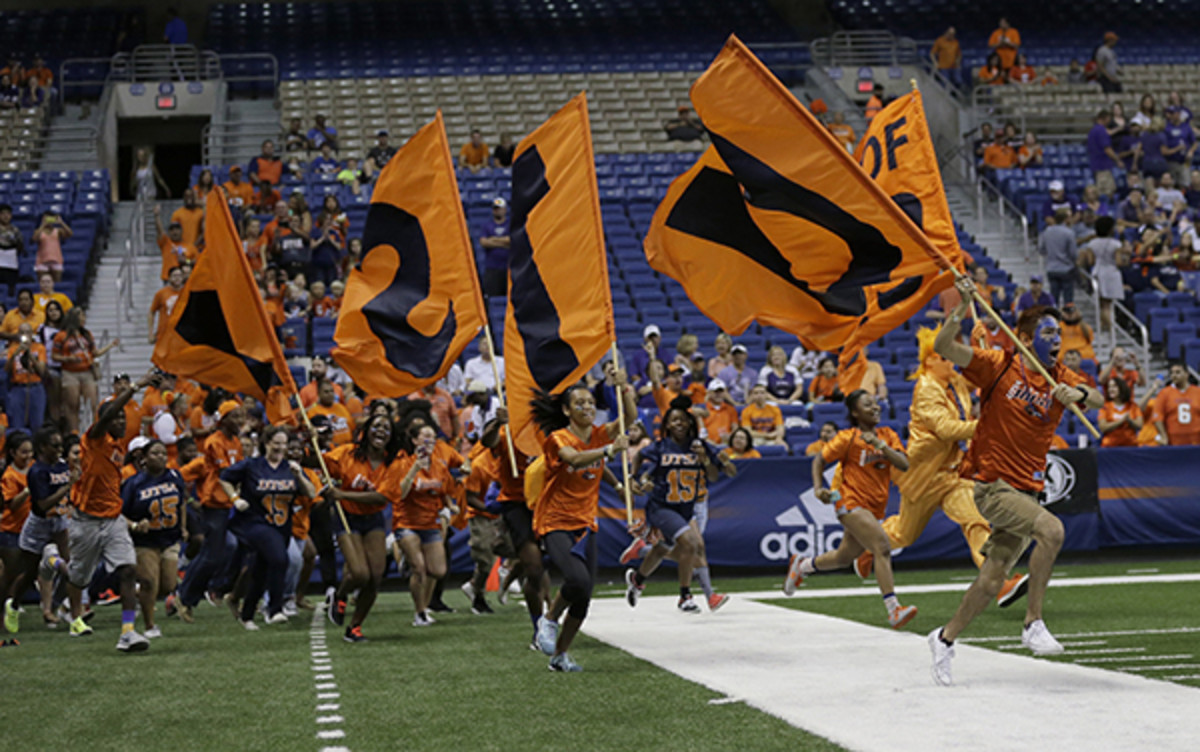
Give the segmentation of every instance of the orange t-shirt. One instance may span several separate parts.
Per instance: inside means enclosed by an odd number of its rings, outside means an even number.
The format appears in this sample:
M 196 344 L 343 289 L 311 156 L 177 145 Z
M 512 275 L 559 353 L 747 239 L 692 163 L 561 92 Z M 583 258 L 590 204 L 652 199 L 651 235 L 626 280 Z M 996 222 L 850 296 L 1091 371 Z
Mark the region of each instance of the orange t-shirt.
M 141 409 L 142 416 L 153 419 L 161 412 L 166 409 L 163 392 L 160 388 L 151 386 L 147 388 L 144 392 Z
M 769 433 L 775 430 L 778 426 L 783 425 L 782 411 L 775 405 L 765 403 L 761 408 L 751 402 L 743 408 L 740 418 L 741 425 L 755 432 L 762 433 Z
M 517 472 L 515 478 L 512 469 L 509 457 L 507 441 L 508 425 L 501 427 L 496 445 L 491 451 L 496 463 L 495 481 L 500 485 L 500 490 L 497 500 L 501 502 L 517 502 L 522 504 L 526 502 L 524 485 L 526 469 L 531 462 L 530 458 L 520 451 L 514 443 L 513 449 L 516 461 Z
M 1015 29 L 1010 27 L 1006 30 L 998 28 L 993 31 L 989 38 L 988 44 L 989 48 L 995 48 L 995 52 L 999 56 L 1002 68 L 1008 69 L 1013 67 L 1021 42 L 1020 33 Z M 1003 47 L 997 46 L 1003 41 L 1007 41 L 1012 47 Z
M 124 447 L 119 439 L 114 438 L 106 433 L 95 439 L 86 431 L 81 438 L 82 460 L 81 475 L 71 494 L 72 501 L 81 512 L 95 517 L 114 518 L 120 515 L 123 503 L 120 493 L 121 468 L 124 463 Z
M 960 42 L 956 39 L 949 39 L 945 37 L 938 37 L 931 49 L 931 53 L 936 59 L 938 68 L 942 70 L 949 69 L 956 67 L 959 60 L 961 48 Z
M 21 358 L 15 356 L 19 349 L 19 344 L 14 343 L 7 349 L 7 359 L 13 363 L 13 372 L 11 378 L 11 383 L 18 384 L 34 384 L 41 383 L 41 378 L 35 370 L 25 368 Z M 30 343 L 30 354 L 45 365 L 47 360 L 45 348 L 41 343 Z
M 19 504 L 13 505 L 12 500 L 28 487 L 27 475 L 28 465 L 24 471 L 19 470 L 14 466 L 8 466 L 0 477 L 0 489 L 4 502 L 0 512 L 0 532 L 19 534 L 30 511 L 30 504 L 28 496 Z
M 173 309 L 181 294 L 182 290 L 177 290 L 168 285 L 162 288 L 155 293 L 150 309 L 151 315 L 158 314 L 156 326 L 156 339 L 160 338 L 166 327 L 167 321 Z
M 1163 422 L 1166 429 L 1169 445 L 1175 446 L 1200 444 L 1200 387 L 1189 384 L 1185 390 L 1180 390 L 1172 384 L 1168 384 L 1154 399 L 1155 412 Z
M 747 452 L 741 453 L 734 452 L 732 449 L 727 448 L 721 451 L 721 457 L 729 460 L 748 459 L 757 459 L 761 458 L 761 453 L 756 449 L 751 448 Z
M 232 502 L 218 483 L 220 472 L 243 459 L 242 444 L 240 438 L 227 436 L 223 431 L 217 430 L 203 441 L 203 452 L 205 474 L 199 489 L 199 496 L 202 507 L 225 509 L 232 507 Z
M 1019 490 L 1037 494 L 1043 487 L 1047 453 L 1064 409 L 1063 405 L 1051 397 L 1051 390 L 1045 379 L 1035 371 L 1026 369 L 1020 356 L 1011 356 L 1002 351 L 975 348 L 971 362 L 962 372 L 970 383 L 983 391 L 980 418 L 968 452 L 960 467 L 960 476 L 982 482 L 991 482 L 1001 479 Z M 1056 363 L 1050 372 L 1056 382 L 1075 387 L 1085 384 L 1081 376 Z
M 400 455 L 392 465 L 383 482 L 381 491 L 392 502 L 393 514 L 393 529 L 431 530 L 441 527 L 437 516 L 445 504 L 446 497 L 454 495 L 455 482 L 446 464 L 438 459 L 435 452 L 428 468 L 418 471 L 406 496 L 400 497 L 400 489 L 403 479 L 417 460 L 416 455 Z
M 89 370 L 94 362 L 94 350 L 91 344 L 83 334 L 71 336 L 65 330 L 57 333 L 53 339 L 53 352 L 62 357 L 74 357 L 83 356 L 80 360 L 70 361 L 61 363 L 62 370 L 70 372 L 81 372 Z
M 810 443 L 805 449 L 804 456 L 812 456 L 823 451 L 828 442 L 819 439 Z
M 477 443 L 472 448 L 468 456 L 471 461 L 471 471 L 464 485 L 466 492 L 476 494 L 483 501 L 491 484 L 499 481 L 500 463 L 497 457 L 488 449 L 481 444 Z M 489 519 L 496 519 L 496 515 L 477 510 L 468 504 L 465 508 L 465 515 L 468 520 L 477 516 Z
M 1142 409 L 1143 421 L 1143 426 L 1137 437 L 1137 446 L 1144 447 L 1151 447 L 1158 446 L 1157 435 L 1157 429 L 1155 425 L 1157 418 L 1155 402 L 1152 398 Z
M 248 182 L 244 181 L 235 185 L 232 181 L 228 181 L 222 185 L 227 194 L 229 205 L 236 207 L 247 207 L 251 206 L 254 200 L 254 189 Z
M 326 407 L 319 403 L 307 409 L 310 417 L 319 416 L 324 416 L 328 419 L 331 432 L 331 441 L 333 446 L 338 446 L 352 442 L 355 426 L 355 422 L 346 406 L 336 401 L 333 405 Z
M 1031 66 L 1013 66 L 1008 73 L 1010 81 L 1018 83 L 1032 83 L 1036 81 L 1036 70 Z
M 738 425 L 739 418 L 736 406 L 724 401 L 720 406 L 715 406 L 710 403 L 705 404 L 708 414 L 704 421 L 709 440 L 723 445 Z
M 459 157 L 461 166 L 468 166 L 485 165 L 490 151 L 485 143 L 477 147 L 472 142 L 467 142 L 461 148 Z
M 199 230 L 205 215 L 205 209 L 198 206 L 192 209 L 181 207 L 173 212 L 170 218 L 170 223 L 178 222 L 182 229 L 182 243 L 186 245 L 195 246 L 200 238 Z
M 173 243 L 167 235 L 161 235 L 158 240 L 162 261 L 160 275 L 163 281 L 167 280 L 171 269 L 180 265 L 185 261 L 194 262 L 198 256 L 198 252 L 195 246 L 185 242 Z
M 838 386 L 838 381 L 836 377 L 829 377 L 819 374 L 810 382 L 809 389 L 809 398 L 814 400 L 819 397 L 831 401 Z
M 1063 322 L 1061 326 L 1061 338 L 1060 353 L 1064 354 L 1073 349 L 1079 351 L 1082 359 L 1096 360 L 1096 355 L 1092 344 L 1094 337 L 1094 332 L 1089 328 L 1085 328 L 1082 323 L 1070 324 Z
M 573 531 L 585 529 L 597 530 L 596 517 L 598 503 L 598 491 L 603 475 L 604 461 L 598 460 L 584 467 L 574 468 L 559 456 L 560 449 L 568 447 L 580 451 L 602 448 L 612 442 L 604 426 L 593 426 L 587 441 L 581 440 L 568 427 L 552 432 L 543 442 L 543 452 L 546 469 L 544 485 L 534 508 L 533 530 L 540 536 L 554 530 Z
M 312 316 L 332 318 L 336 316 L 339 307 L 331 296 L 327 295 L 312 303 Z
M 868 510 L 878 519 L 883 519 L 885 514 L 892 466 L 882 452 L 873 448 L 861 438 L 861 431 L 855 428 L 841 430 L 820 452 L 825 463 L 841 462 L 842 478 L 840 508 L 848 510 L 860 507 Z M 904 447 L 897 434 L 890 428 L 882 426 L 875 428 L 875 435 L 888 446 L 897 451 L 904 452 Z
M 317 381 L 311 381 L 299 390 L 299 395 L 305 407 L 311 407 L 317 403 Z M 340 402 L 343 400 L 343 388 L 335 382 L 333 384 L 337 401 Z
M 1101 443 L 1101 447 L 1119 447 L 1138 446 L 1138 432 L 1126 424 L 1103 435 Z M 1142 413 L 1136 404 L 1130 402 L 1120 409 L 1111 401 L 1107 401 L 1099 412 L 1099 420 L 1107 422 L 1117 421 L 1129 417 L 1136 419 L 1142 419 Z
M 124 410 L 126 421 L 126 428 L 123 442 L 127 446 L 129 441 L 141 434 L 142 422 L 142 408 L 133 397 L 124 405 Z
M 1017 153 L 1010 145 L 993 143 L 987 146 L 984 151 L 983 160 L 984 164 L 990 167 L 998 169 L 1009 169 L 1014 167 L 1018 164 Z
M 354 456 L 355 446 L 350 443 L 338 447 L 325 454 L 324 458 L 331 477 L 339 482 L 342 490 L 357 492 L 378 491 L 388 472 L 389 464 L 382 463 L 377 467 L 372 467 L 370 460 L 359 460 Z M 366 504 L 346 500 L 340 502 L 347 514 L 370 515 L 383 511 L 383 506 L 378 504 Z

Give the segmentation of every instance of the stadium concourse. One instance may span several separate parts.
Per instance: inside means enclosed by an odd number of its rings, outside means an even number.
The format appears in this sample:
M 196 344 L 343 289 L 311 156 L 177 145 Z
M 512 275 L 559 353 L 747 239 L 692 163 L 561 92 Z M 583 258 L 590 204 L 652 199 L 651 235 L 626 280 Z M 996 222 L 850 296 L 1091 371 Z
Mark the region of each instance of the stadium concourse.
M 531 745 L 506 717 L 478 745 L 614 747 L 601 714 L 618 709 L 639 738 L 659 746 L 852 749 L 1045 746 L 1184 749 L 1198 732 L 1188 715 L 1200 683 L 1194 643 L 1200 612 L 1166 607 L 1199 577 L 1191 551 L 1200 541 L 1200 484 L 1192 477 L 1200 406 L 1200 175 L 1195 42 L 1168 33 L 1200 12 L 1195 0 L 1145 8 L 1093 1 L 1031 17 L 1024 3 L 784 1 L 377 0 L 365 2 L 180 3 L 180 8 L 0 10 L 0 283 L 4 460 L 0 486 L 1 656 L 20 686 L 40 671 L 61 681 L 101 649 L 87 635 L 118 634 L 117 649 L 174 662 L 168 670 L 115 668 L 96 685 L 116 699 L 148 672 L 157 691 L 175 692 L 166 675 L 191 670 L 236 722 L 200 738 L 200 747 L 270 748 L 278 740 L 330 750 L 384 748 L 391 695 L 363 679 L 409 647 L 414 675 L 451 677 L 455 687 L 412 687 L 413 710 L 448 726 L 445 705 L 480 704 L 480 676 L 505 675 L 556 715 Z M 807 348 L 793 332 L 756 322 L 731 335 L 694 279 L 651 266 L 656 211 L 680 207 L 667 189 L 715 146 L 752 235 L 765 238 L 745 134 L 720 133 L 693 86 L 734 33 L 804 106 L 801 118 L 841 160 L 920 83 L 953 222 L 947 222 L 987 315 L 967 306 L 972 285 L 946 288 L 864 350 L 852 377 L 834 352 Z M 558 355 L 503 341 L 523 259 L 532 258 L 529 175 L 512 165 L 533 142 L 555 187 L 562 172 L 545 129 L 584 91 L 599 211 L 595 279 L 606 265 L 615 347 L 532 405 L 546 457 L 522 442 L 530 409 L 504 404 L 515 383 L 556 384 L 535 369 Z M 421 218 L 456 183 L 489 330 L 448 363 L 424 363 L 447 340 L 407 317 L 438 284 L 439 234 Z M 377 298 L 375 308 L 404 305 L 395 326 L 364 326 L 366 255 L 391 247 L 435 271 Z M 233 736 L 252 697 L 227 693 L 226 673 L 241 671 L 288 689 L 267 742 Z M 355 336 L 373 340 L 415 388 L 383 390 L 346 343 Z M 581 675 L 581 723 L 543 679 L 548 668 Z M 411 156 L 438 136 L 450 144 L 445 186 Z M 805 291 L 820 254 L 783 248 L 786 275 Z M 541 269 L 538 314 L 575 304 L 545 291 L 572 275 Z M 62 722 L 84 730 L 121 709 L 98 697 L 95 712 L 75 707 Z M 638 706 L 630 676 L 659 704 L 684 707 L 671 722 Z M 53 720 L 37 711 L 18 723 L 17 742 L 27 748 Z M 270 368 L 313 420 L 299 420 L 268 385 Z M 153 88 L 160 134 L 129 116 Z M 979 703 L 1014 722 L 978 739 Z M 172 119 L 206 96 L 205 134 Z M 915 234 L 936 218 L 896 194 Z M 861 719 L 862 705 L 898 710 L 886 726 Z M 586 268 L 583 244 L 558 257 Z M 633 494 L 637 523 L 626 527 L 625 492 Z M 432 731 L 431 749 L 462 742 Z M 478 673 L 460 672 L 462 642 Z M 181 354 L 208 345 L 208 365 Z M 411 218 L 419 243 L 396 229 Z

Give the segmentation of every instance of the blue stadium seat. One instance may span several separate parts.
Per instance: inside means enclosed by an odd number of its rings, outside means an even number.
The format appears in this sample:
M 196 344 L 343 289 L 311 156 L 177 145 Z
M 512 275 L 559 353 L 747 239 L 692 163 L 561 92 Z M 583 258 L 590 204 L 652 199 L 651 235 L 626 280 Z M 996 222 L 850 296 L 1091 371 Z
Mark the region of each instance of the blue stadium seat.
M 1168 359 L 1177 359 L 1183 357 L 1183 346 L 1185 341 L 1195 338 L 1196 334 L 1196 325 L 1191 323 L 1180 323 L 1167 324 L 1165 332 L 1165 351 Z
M 1162 344 L 1166 328 L 1168 325 L 1180 322 L 1180 314 L 1177 308 L 1155 308 L 1150 310 L 1147 322 L 1150 333 L 1151 342 L 1155 344 Z

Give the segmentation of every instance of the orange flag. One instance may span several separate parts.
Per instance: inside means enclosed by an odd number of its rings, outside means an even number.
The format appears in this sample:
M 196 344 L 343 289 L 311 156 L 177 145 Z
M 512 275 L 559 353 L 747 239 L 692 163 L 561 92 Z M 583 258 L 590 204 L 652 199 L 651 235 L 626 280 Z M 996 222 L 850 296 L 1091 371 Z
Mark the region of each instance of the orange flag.
M 205 229 L 205 251 L 200 255 L 155 347 L 151 360 L 162 370 L 209 385 L 252 396 L 265 404 L 271 423 L 289 419 L 293 411 L 287 401 L 297 390 L 253 276 L 223 191 L 219 186 L 210 192 L 207 199 Z
M 516 446 L 527 455 L 540 455 L 540 436 L 533 424 L 529 403 L 538 389 L 557 394 L 581 379 L 603 357 L 614 341 L 615 331 L 586 97 L 582 92 L 519 144 L 513 161 L 509 265 L 509 299 L 505 323 L 505 365 L 510 421 Z
M 651 266 L 681 282 L 693 302 L 728 333 L 740 334 L 755 320 L 796 334 L 807 349 L 856 351 L 907 320 L 950 281 L 940 272 L 956 260 L 941 258 L 924 233 L 828 132 L 736 37 L 732 37 L 710 67 L 693 85 L 690 96 L 713 141 L 694 166 L 673 182 L 652 223 L 644 245 Z
M 484 325 L 485 314 L 471 241 L 464 216 L 441 111 L 433 121 L 414 134 L 381 171 L 368 212 L 363 237 L 363 259 L 349 275 L 336 328 L 333 357 L 360 387 L 372 395 L 392 397 L 405 396 L 441 379 Z

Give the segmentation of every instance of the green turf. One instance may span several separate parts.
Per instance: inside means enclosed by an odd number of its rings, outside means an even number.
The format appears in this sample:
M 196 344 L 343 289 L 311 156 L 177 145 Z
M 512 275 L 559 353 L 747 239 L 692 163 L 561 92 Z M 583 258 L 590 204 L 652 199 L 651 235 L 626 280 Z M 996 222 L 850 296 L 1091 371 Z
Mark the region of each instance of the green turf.
M 311 612 L 303 612 L 288 625 L 246 634 L 225 610 L 200 604 L 193 626 L 159 618 L 165 635 L 141 655 L 123 655 L 114 649 L 120 616 L 116 606 L 102 607 L 93 623 L 95 636 L 70 639 L 64 631 L 46 632 L 29 613 L 23 618 L 22 646 L 0 650 L 0 689 L 21 712 L 4 714 L 4 750 L 44 749 L 63 739 L 84 740 L 91 750 L 178 748 L 193 750 L 317 750 L 330 743 L 358 751 L 403 748 L 450 750 L 652 749 L 657 750 L 837 750 L 842 748 L 741 703 L 708 705 L 718 694 L 581 634 L 571 652 L 585 672 L 567 676 L 548 672 L 546 656 L 528 650 L 532 628 L 519 601 L 486 618 L 465 613 L 441 615 L 433 628 L 413 629 L 411 600 L 406 593 L 384 593 L 365 626 L 368 644 L 346 645 L 335 627 L 323 621 L 347 737 L 333 743 L 316 740 L 316 692 L 309 661 Z M 446 600 L 465 611 L 466 598 L 453 591 Z

